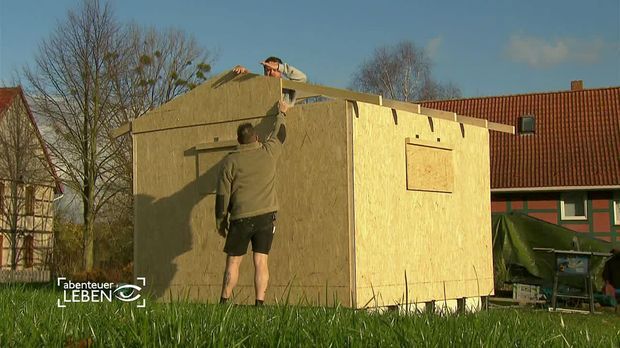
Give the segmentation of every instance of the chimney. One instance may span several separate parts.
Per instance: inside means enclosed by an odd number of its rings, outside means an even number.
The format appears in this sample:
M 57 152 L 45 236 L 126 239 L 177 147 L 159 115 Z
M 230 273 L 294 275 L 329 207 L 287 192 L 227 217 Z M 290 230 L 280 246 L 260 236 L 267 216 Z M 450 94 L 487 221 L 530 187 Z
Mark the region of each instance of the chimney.
M 581 80 L 574 80 L 572 81 L 571 82 L 571 91 L 576 91 L 583 90 L 583 81 Z

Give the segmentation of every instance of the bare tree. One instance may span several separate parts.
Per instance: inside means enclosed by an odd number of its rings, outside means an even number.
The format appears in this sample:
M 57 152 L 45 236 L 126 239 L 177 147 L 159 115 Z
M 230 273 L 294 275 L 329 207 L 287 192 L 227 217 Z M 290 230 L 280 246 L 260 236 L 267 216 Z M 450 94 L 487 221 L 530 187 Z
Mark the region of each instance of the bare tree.
M 159 31 L 154 28 L 143 29 L 135 25 L 129 25 L 125 31 L 124 53 L 122 57 L 118 56 L 116 58 L 122 60 L 124 64 L 117 64 L 113 66 L 125 68 L 116 72 L 116 92 L 120 97 L 121 114 L 127 118 L 120 121 L 139 117 L 152 108 L 158 106 L 195 87 L 205 80 L 211 68 L 210 63 L 210 53 L 198 45 L 194 38 L 188 36 L 180 30 L 170 29 L 166 31 Z
M 204 82 L 210 72 L 212 59 L 210 53 L 200 46 L 194 38 L 179 30 L 171 29 L 164 31 L 159 31 L 153 28 L 143 29 L 135 25 L 126 26 L 123 44 L 123 50 L 108 59 L 116 59 L 116 63 L 111 65 L 118 69 L 114 74 L 114 92 L 117 97 L 117 110 L 114 114 L 114 120 L 109 124 L 110 128 L 119 126 L 133 119 L 140 117 L 153 108 L 165 103 Z M 119 149 L 115 151 L 117 164 L 117 184 L 122 194 L 114 200 L 116 207 L 112 208 L 118 213 L 118 209 L 131 210 L 132 159 L 131 145 L 127 136 L 112 141 Z
M 59 162 L 59 170 L 68 188 L 80 194 L 83 208 L 83 225 L 84 270 L 91 270 L 94 265 L 94 224 L 101 211 L 111 202 L 125 204 L 131 214 L 131 154 L 129 142 L 125 139 L 118 142 L 110 138 L 109 129 L 142 115 L 151 108 L 167 101 L 192 88 L 206 78 L 211 66 L 206 63 L 206 55 L 196 42 L 179 31 L 170 31 L 162 34 L 152 30 L 143 31 L 136 26 L 124 26 L 116 21 L 109 4 L 94 0 L 84 0 L 77 11 L 70 11 L 65 21 L 59 25 L 49 38 L 40 45 L 33 69 L 25 68 L 24 73 L 31 90 L 34 109 L 55 132 L 47 141 L 54 158 Z
M 434 80 L 431 73 L 432 63 L 423 50 L 409 41 L 404 41 L 392 46 L 383 46 L 376 49 L 370 59 L 361 64 L 358 71 L 353 75 L 351 83 L 352 88 L 359 91 L 382 95 L 391 99 L 406 101 L 456 98 L 461 95 L 459 88 L 452 83 L 444 85 Z
M 25 261 L 26 266 L 32 266 L 34 254 L 24 253 L 24 247 L 31 247 L 30 252 L 34 253 L 33 248 L 40 249 L 38 255 L 49 255 L 51 244 L 51 219 L 47 219 L 51 213 L 51 203 L 41 205 L 39 209 L 35 209 L 37 194 L 41 195 L 40 189 L 53 190 L 54 182 L 51 170 L 43 151 L 43 144 L 33 124 L 26 106 L 22 103 L 21 92 L 17 91 L 10 106 L 2 114 L 0 125 L 0 223 L 2 234 L 8 242 L 10 253 L 10 266 L 12 270 L 16 269 L 20 262 Z M 48 260 L 43 256 L 39 263 L 44 265 Z M 33 244 L 28 246 L 27 239 Z M 35 237 L 37 237 L 37 242 L 35 247 Z
M 58 26 L 49 38 L 40 45 L 36 61 L 36 70 L 26 69 L 25 75 L 32 89 L 34 107 L 38 114 L 47 119 L 56 136 L 48 141 L 53 155 L 59 162 L 59 168 L 67 187 L 80 194 L 83 205 L 84 232 L 83 236 L 84 258 L 84 268 L 88 270 L 93 268 L 94 251 L 93 224 L 98 211 L 117 192 L 111 184 L 114 178 L 111 174 L 114 166 L 112 149 L 105 132 L 111 119 L 115 104 L 112 88 L 113 79 L 111 75 L 115 68 L 110 66 L 109 55 L 121 48 L 119 44 L 120 28 L 107 4 L 103 5 L 97 0 L 87 0 L 82 3 L 78 11 L 69 11 L 66 21 Z

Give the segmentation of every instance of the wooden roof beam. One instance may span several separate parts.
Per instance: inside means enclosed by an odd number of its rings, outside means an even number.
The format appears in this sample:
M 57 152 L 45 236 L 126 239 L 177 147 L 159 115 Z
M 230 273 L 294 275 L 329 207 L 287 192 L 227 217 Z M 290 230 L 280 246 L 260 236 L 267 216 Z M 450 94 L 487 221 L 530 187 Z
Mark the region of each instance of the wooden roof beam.
M 363 102 L 376 105 L 388 107 L 396 110 L 400 110 L 425 115 L 434 118 L 444 119 L 465 124 L 486 128 L 490 130 L 512 134 L 516 134 L 513 126 L 490 122 L 485 119 L 459 115 L 455 113 L 441 110 L 423 107 L 417 104 L 388 99 L 384 99 L 379 95 L 356 92 L 348 90 L 281 79 L 281 87 L 285 89 L 292 89 L 296 91 L 298 99 L 304 99 L 312 97 L 321 96 L 338 99 Z
M 489 122 L 488 123 L 488 129 L 491 130 L 505 133 L 514 134 L 515 134 L 515 127 L 513 126 L 508 125 L 499 123 Z
M 312 96 L 323 96 L 338 99 L 363 102 L 376 105 L 382 105 L 382 96 L 370 94 L 351 91 L 344 89 L 323 86 L 281 79 L 281 87 L 285 89 L 291 89 L 297 91 L 305 98 Z
M 131 121 L 130 121 L 116 128 L 112 129 L 110 133 L 113 138 L 117 138 L 131 132 L 132 128 L 132 126 Z
M 457 113 L 456 117 L 456 121 L 460 123 L 477 126 L 485 128 L 488 128 L 488 120 L 480 118 L 471 117 L 459 115 Z
M 444 119 L 457 122 L 457 114 L 453 112 L 449 112 L 441 110 L 433 109 L 424 107 L 420 107 L 420 113 L 427 116 L 437 118 Z
M 421 109 L 420 105 L 407 102 L 398 101 L 389 99 L 383 99 L 383 106 L 398 110 L 400 110 L 414 113 L 421 114 Z

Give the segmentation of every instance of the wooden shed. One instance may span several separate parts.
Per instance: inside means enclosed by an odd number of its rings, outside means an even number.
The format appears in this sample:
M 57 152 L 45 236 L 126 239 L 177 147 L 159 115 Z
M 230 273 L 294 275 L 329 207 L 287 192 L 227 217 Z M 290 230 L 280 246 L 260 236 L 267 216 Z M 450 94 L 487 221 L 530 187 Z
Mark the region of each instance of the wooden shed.
M 481 297 L 493 294 L 493 275 L 490 209 L 489 130 L 515 132 L 512 127 L 447 112 L 423 108 L 418 105 L 383 99 L 379 96 L 249 74 L 239 76 L 225 73 L 116 130 L 116 136 L 131 132 L 133 140 L 135 213 L 134 259 L 135 275 L 146 277 L 149 290 L 160 300 L 183 299 L 214 302 L 219 299 L 225 262 L 224 239 L 216 233 L 214 218 L 215 191 L 219 161 L 236 146 L 236 127 L 248 121 L 256 125 L 263 140 L 272 129 L 282 89 L 295 89 L 300 99 L 321 95 L 329 98 L 320 102 L 300 103 L 288 111 L 285 150 L 279 162 L 278 177 L 279 210 L 276 234 L 270 256 L 270 280 L 266 303 L 282 302 L 325 305 L 339 304 L 356 308 L 436 301 L 453 306 L 467 298 L 467 305 L 476 305 Z M 251 304 L 254 300 L 252 260 L 248 257 L 243 262 L 234 302 Z

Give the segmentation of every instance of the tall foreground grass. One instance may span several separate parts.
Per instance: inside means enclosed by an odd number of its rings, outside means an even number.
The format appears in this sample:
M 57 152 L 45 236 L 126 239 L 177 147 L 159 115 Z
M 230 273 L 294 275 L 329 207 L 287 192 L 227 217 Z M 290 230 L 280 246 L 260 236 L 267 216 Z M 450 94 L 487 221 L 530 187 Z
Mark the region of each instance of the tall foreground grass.
M 0 347 L 25 346 L 85 346 L 89 343 L 99 347 L 174 346 L 217 346 L 221 347 L 250 346 L 403 346 L 438 347 L 466 346 L 497 347 L 536 347 L 543 346 L 620 347 L 620 316 L 613 314 L 600 314 L 592 315 L 551 313 L 540 311 L 502 309 L 469 314 L 443 316 L 435 315 L 406 315 L 390 312 L 381 314 L 338 308 L 321 308 L 290 306 L 267 306 L 260 308 L 237 306 L 183 303 L 159 304 L 148 302 L 145 309 L 137 308 L 135 304 L 118 302 L 109 303 L 69 304 L 63 309 L 56 307 L 56 300 L 63 294 L 49 289 L 34 289 L 16 286 L 0 287 Z

